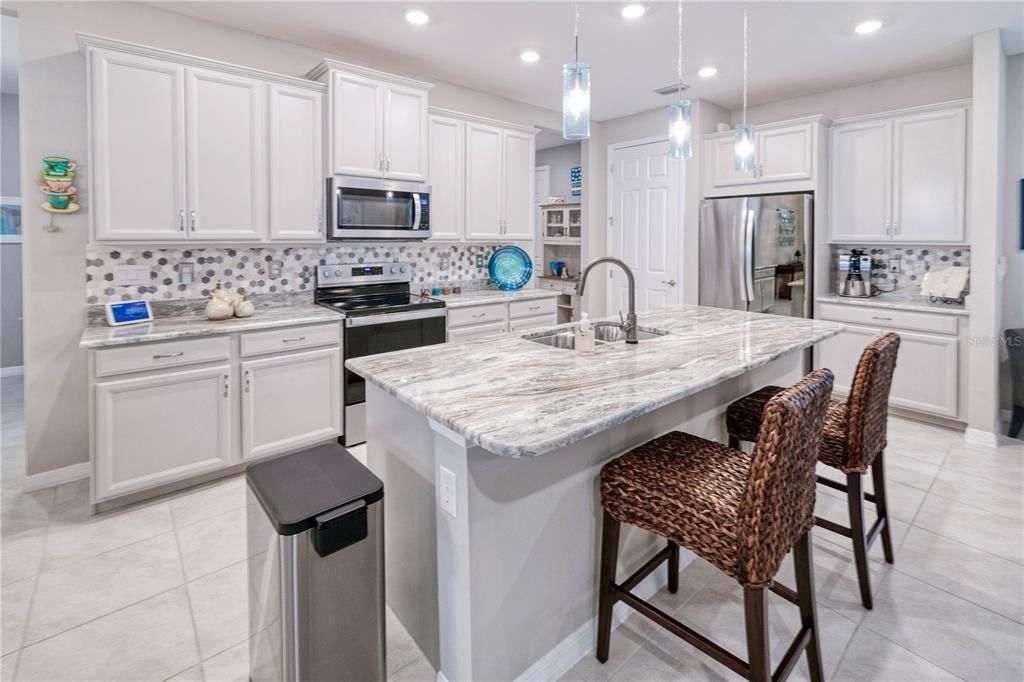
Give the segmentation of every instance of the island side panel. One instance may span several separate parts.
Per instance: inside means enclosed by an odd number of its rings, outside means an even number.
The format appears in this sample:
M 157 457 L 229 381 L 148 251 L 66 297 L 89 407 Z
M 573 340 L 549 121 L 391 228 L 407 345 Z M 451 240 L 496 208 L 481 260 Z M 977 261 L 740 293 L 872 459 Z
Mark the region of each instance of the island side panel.
M 367 382 L 367 465 L 384 482 L 385 552 L 386 597 L 388 604 L 435 669 L 440 669 L 438 596 L 437 531 L 436 522 L 434 436 L 426 417 Z

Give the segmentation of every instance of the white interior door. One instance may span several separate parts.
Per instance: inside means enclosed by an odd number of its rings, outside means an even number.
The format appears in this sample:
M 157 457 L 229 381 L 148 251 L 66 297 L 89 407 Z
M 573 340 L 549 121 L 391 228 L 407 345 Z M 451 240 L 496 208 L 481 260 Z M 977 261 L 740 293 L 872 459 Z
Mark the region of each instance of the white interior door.
M 680 161 L 668 159 L 668 143 L 660 141 L 615 149 L 612 155 L 612 175 L 610 183 L 612 202 L 608 255 L 622 259 L 630 266 L 636 279 L 636 304 L 639 312 L 679 303 L 681 278 L 679 252 L 682 211 L 682 173 Z M 618 268 L 609 268 L 608 312 L 628 310 L 628 288 L 625 275 Z
M 536 206 L 534 213 L 535 251 L 533 255 L 535 273 L 539 275 L 545 273 L 545 265 L 543 261 L 543 229 L 541 205 L 550 195 L 550 166 L 536 166 L 534 180 L 534 202 Z

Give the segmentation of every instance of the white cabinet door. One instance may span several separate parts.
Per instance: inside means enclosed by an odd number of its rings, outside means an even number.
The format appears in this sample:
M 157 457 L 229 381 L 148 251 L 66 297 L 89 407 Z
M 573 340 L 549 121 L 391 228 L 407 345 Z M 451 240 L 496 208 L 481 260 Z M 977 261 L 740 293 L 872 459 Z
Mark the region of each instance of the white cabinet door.
M 341 435 L 342 404 L 341 399 L 341 352 L 338 347 L 242 362 L 242 458 L 246 459 L 284 452 Z
M 966 109 L 958 108 L 895 118 L 893 122 L 893 190 L 892 215 L 894 239 L 900 241 L 961 242 L 965 240 Z
M 473 123 L 466 123 L 466 165 L 465 172 L 466 236 L 468 240 L 493 241 L 501 239 L 502 225 L 501 195 L 502 189 L 502 130 L 496 127 Z
M 425 181 L 427 176 L 428 142 L 428 115 L 427 111 L 428 97 L 426 91 L 418 89 L 388 84 L 385 91 L 384 118 L 384 175 L 389 178 L 410 181 Z
M 324 201 L 323 197 L 324 179 L 322 156 L 323 101 L 320 92 L 271 83 L 269 90 L 269 214 L 270 238 L 276 240 L 305 241 L 320 241 L 323 237 Z
M 757 132 L 758 164 L 758 183 L 772 182 L 804 180 L 813 178 L 814 125 L 800 125 L 781 128 L 771 128 Z
M 136 378 L 96 383 L 95 388 L 95 423 L 94 482 L 97 501 L 222 468 L 233 460 L 233 390 L 230 366 L 223 366 L 174 372 Z
M 91 74 L 91 124 L 92 202 L 95 239 L 122 241 L 129 240 L 174 241 L 185 238 L 185 69 L 179 65 L 145 57 L 94 49 L 90 54 Z
M 380 177 L 383 173 L 384 160 L 383 149 L 383 127 L 384 85 L 376 81 L 365 77 L 333 71 L 331 78 L 331 99 L 333 146 L 331 154 L 331 167 L 334 174 Z
M 210 240 L 259 240 L 267 235 L 266 170 L 266 128 L 263 103 L 266 84 L 260 81 L 221 72 L 189 68 L 186 73 L 188 164 L 188 233 L 191 239 Z
M 891 123 L 888 119 L 835 126 L 832 131 L 831 202 L 830 210 L 831 236 L 832 241 L 889 240 L 891 171 Z
M 848 395 L 857 365 L 864 348 L 881 333 L 877 328 L 863 327 L 848 324 L 845 330 L 839 334 L 821 342 L 815 347 L 814 366 L 830 369 L 834 375 L 834 391 L 844 395 Z
M 534 182 L 534 140 L 531 134 L 508 130 L 502 132 L 502 189 L 503 211 L 501 235 L 504 240 L 532 241 L 534 237 L 534 228 L 533 223 L 536 207 L 533 196 Z
M 705 142 L 705 152 L 707 159 L 705 169 L 708 175 L 710 187 L 726 187 L 730 186 L 752 184 L 757 182 L 754 172 L 738 172 L 735 168 L 735 141 L 733 136 L 717 138 Z
M 958 337 L 915 333 L 893 330 L 901 336 L 901 342 L 891 389 L 890 405 L 948 417 L 958 417 Z
M 429 127 L 429 180 L 431 187 L 430 219 L 433 240 L 460 240 L 464 237 L 465 213 L 464 187 L 465 183 L 465 123 L 457 119 L 440 116 L 431 116 Z
M 500 321 L 450 329 L 447 331 L 448 341 L 460 340 L 490 334 L 500 333 L 506 331 L 506 322 Z

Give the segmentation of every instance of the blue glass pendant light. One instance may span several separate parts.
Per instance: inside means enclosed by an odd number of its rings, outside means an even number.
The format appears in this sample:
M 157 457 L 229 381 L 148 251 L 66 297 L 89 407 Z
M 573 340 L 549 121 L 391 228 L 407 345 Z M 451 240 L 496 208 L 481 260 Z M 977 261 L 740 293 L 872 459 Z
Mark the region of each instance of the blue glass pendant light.
M 678 86 L 678 100 L 669 106 L 669 158 L 687 160 L 692 158 L 692 119 L 691 112 L 692 106 L 690 100 L 684 100 L 682 96 L 683 88 L 682 10 L 683 6 L 682 0 L 678 1 L 678 55 L 677 64 Z
M 735 127 L 735 168 L 737 172 L 753 173 L 756 162 L 756 148 L 753 127 L 747 123 L 747 88 L 748 66 L 748 20 L 746 8 L 744 9 L 743 36 L 743 122 Z
M 578 58 L 579 36 L 578 28 L 579 20 L 579 7 L 577 2 L 574 8 L 574 62 L 563 65 L 563 96 L 562 100 L 563 114 L 563 138 L 569 140 L 590 139 L 590 66 L 585 63 L 580 63 Z

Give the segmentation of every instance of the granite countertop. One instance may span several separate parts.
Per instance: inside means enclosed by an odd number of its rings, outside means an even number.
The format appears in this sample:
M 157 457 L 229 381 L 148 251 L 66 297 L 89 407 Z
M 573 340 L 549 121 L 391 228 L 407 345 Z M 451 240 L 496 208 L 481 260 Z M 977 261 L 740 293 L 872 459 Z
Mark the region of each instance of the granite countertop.
M 182 315 L 163 317 L 157 316 L 153 322 L 111 328 L 104 323 L 88 325 L 83 332 L 79 344 L 81 348 L 93 349 L 183 338 L 210 336 L 269 329 L 322 322 L 339 322 L 343 316 L 337 312 L 312 303 L 303 303 L 298 305 L 259 307 L 251 318 L 233 318 L 223 321 L 211 321 L 203 317 L 192 315 Z
M 448 308 L 456 308 L 500 302 L 555 297 L 560 295 L 559 291 L 547 289 L 522 289 L 515 291 L 506 291 L 495 289 L 482 289 L 458 294 L 442 295 L 431 297 L 444 301 Z
M 871 298 L 845 297 L 834 294 L 818 295 L 815 300 L 822 303 L 829 303 L 924 312 L 928 312 L 967 316 L 969 312 L 964 304 L 955 304 L 933 303 L 922 297 L 909 294 L 892 294 L 888 295 L 884 293 Z
M 782 355 L 807 348 L 844 330 L 842 324 L 681 304 L 639 316 L 640 327 L 667 331 L 667 335 L 630 345 L 618 343 L 601 346 L 592 354 L 585 355 L 532 342 L 515 333 L 482 336 L 448 343 L 424 354 L 421 348 L 352 359 L 345 365 L 386 392 L 467 439 L 497 455 L 517 457 L 541 455 L 627 421 L 766 364 Z M 542 335 L 551 329 L 529 332 L 529 336 Z

